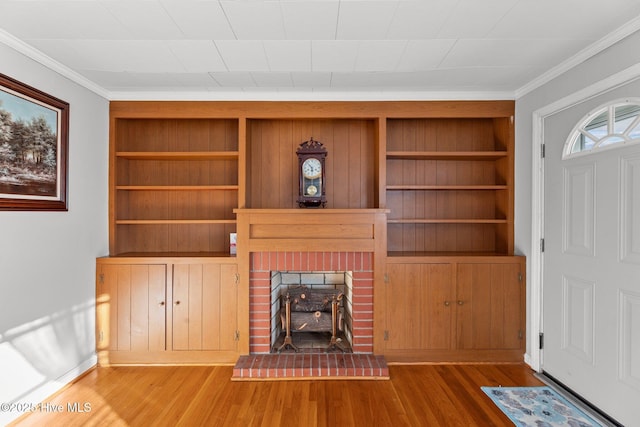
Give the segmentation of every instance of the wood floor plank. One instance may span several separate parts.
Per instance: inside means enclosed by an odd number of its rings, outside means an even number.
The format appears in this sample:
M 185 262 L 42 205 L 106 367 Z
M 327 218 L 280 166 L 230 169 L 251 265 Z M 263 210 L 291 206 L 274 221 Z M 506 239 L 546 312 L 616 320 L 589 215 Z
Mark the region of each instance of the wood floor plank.
M 441 425 L 460 426 L 464 425 L 459 413 L 459 409 L 451 411 L 453 404 L 447 392 L 448 387 L 437 371 L 438 365 L 429 367 L 432 369 L 421 369 L 417 370 L 413 367 L 398 366 L 393 368 L 394 375 L 403 375 L 398 379 L 403 386 L 398 388 L 403 403 L 410 411 L 411 417 L 409 422 L 423 422 L 427 425 Z
M 285 381 L 230 381 L 234 369 L 229 366 L 133 367 L 95 368 L 46 401 L 65 408 L 61 413 L 37 412 L 18 419 L 12 426 L 218 426 L 259 426 L 268 427 L 302 425 L 312 427 L 345 426 L 510 426 L 510 422 L 480 389 L 481 386 L 529 386 L 542 385 L 528 366 L 521 364 L 433 365 L 390 365 L 390 380 L 307 380 Z M 74 403 L 90 405 L 90 412 L 73 412 L 67 408 Z

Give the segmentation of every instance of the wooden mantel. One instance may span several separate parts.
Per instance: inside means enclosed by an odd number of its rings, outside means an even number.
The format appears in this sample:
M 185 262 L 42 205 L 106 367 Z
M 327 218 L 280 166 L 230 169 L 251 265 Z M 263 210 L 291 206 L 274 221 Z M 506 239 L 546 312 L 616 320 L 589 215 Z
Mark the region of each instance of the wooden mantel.
M 383 254 L 386 249 L 386 209 L 234 209 L 237 216 L 238 250 L 243 252 L 280 251 L 347 252 L 353 251 L 370 252 Z

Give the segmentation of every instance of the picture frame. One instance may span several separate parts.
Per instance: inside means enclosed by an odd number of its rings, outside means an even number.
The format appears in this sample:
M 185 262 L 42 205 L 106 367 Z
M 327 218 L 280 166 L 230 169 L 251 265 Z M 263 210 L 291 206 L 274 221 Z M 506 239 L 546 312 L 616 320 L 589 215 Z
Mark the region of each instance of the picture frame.
M 0 210 L 40 211 L 68 211 L 67 201 L 69 114 L 69 104 L 61 100 L 0 73 Z

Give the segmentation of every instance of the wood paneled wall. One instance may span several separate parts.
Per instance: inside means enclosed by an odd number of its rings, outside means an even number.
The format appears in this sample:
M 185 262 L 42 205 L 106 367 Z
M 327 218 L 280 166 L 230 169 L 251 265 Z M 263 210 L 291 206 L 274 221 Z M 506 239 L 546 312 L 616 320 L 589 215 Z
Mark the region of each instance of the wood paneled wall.
M 127 119 L 119 119 L 117 126 L 116 151 L 151 152 L 155 151 L 162 152 L 196 152 L 219 151 L 231 151 L 238 150 L 238 139 L 237 120 L 233 119 L 166 119 L 162 118 L 152 119 Z
M 377 145 L 375 127 L 375 120 L 352 119 L 266 120 L 252 120 L 248 122 L 247 130 L 248 174 L 248 208 L 295 208 L 298 195 L 298 163 L 296 153 L 298 146 L 312 137 L 323 144 L 328 152 L 326 163 L 327 173 L 327 208 L 342 208 L 355 209 L 375 207 L 374 197 L 377 187 L 374 175 L 376 170 L 375 153 Z

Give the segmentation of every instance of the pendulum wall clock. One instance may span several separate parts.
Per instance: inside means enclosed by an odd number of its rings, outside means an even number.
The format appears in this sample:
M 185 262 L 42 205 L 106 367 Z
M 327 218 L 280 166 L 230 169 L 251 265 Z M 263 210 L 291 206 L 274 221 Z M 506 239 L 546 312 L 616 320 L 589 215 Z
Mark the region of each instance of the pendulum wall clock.
M 325 161 L 327 152 L 322 143 L 311 139 L 301 144 L 296 152 L 298 157 L 299 169 L 299 196 L 297 201 L 300 207 L 325 207 L 326 203 L 326 192 L 325 187 L 326 183 L 325 176 Z

